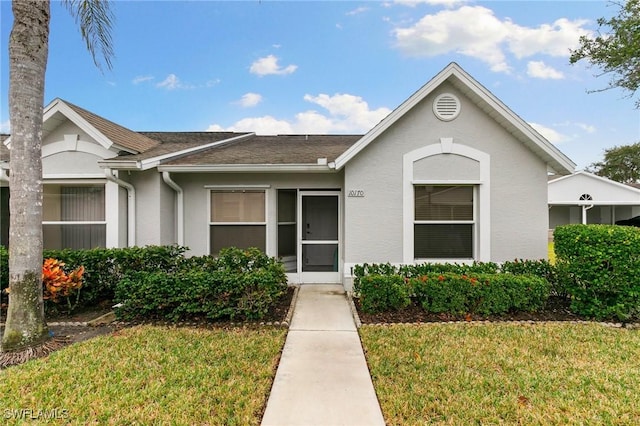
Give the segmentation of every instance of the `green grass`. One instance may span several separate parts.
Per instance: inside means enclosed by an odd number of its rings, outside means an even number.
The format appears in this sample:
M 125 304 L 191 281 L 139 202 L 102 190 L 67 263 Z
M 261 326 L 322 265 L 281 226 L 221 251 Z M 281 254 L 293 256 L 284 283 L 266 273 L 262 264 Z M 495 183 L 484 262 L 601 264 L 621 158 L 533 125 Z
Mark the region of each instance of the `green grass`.
M 47 357 L 0 371 L 0 415 L 3 419 L 19 416 L 23 413 L 35 417 L 41 414 L 40 422 L 45 423 L 44 415 L 58 415 L 60 424 L 192 424 L 231 425 L 259 424 L 286 334 L 286 329 L 267 328 L 255 330 L 238 329 L 223 330 L 142 326 L 121 331 L 67 347 Z
M 549 324 L 527 325 L 505 324 L 430 324 L 417 326 L 399 325 L 386 327 L 366 326 L 359 329 L 376 390 L 387 424 L 395 425 L 442 424 L 462 425 L 479 424 L 572 425 L 639 425 L 640 419 L 640 330 L 606 328 L 597 324 Z

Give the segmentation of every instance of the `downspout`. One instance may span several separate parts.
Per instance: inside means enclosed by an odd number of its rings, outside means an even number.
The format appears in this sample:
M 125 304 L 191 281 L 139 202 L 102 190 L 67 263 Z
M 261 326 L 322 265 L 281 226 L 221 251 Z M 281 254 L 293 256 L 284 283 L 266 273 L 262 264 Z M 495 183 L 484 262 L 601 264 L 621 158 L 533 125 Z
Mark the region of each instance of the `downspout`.
M 162 177 L 165 183 L 175 191 L 177 195 L 177 209 L 176 213 L 177 241 L 178 246 L 184 246 L 184 194 L 183 190 L 176 182 L 172 180 L 169 172 L 163 170 Z
M 587 224 L 587 211 L 594 207 L 594 205 L 582 205 L 582 224 Z
M 129 247 L 135 246 L 135 236 L 136 228 L 135 224 L 136 220 L 136 210 L 135 203 L 136 205 L 135 189 L 133 185 L 118 178 L 110 168 L 105 168 L 106 179 L 117 184 L 117 185 L 126 189 L 128 198 L 127 201 L 127 243 Z

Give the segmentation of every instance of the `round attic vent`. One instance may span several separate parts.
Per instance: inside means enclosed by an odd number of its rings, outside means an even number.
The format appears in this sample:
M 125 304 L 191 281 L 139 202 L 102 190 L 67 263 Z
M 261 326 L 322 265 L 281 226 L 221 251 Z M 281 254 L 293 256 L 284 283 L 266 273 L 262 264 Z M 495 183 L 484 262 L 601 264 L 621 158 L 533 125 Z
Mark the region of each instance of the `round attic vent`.
M 455 95 L 446 93 L 440 95 L 434 100 L 433 107 L 434 114 L 441 120 L 446 121 L 450 121 L 454 119 L 459 115 L 460 111 L 460 101 Z
M 584 201 L 592 201 L 593 199 L 591 195 L 589 194 L 582 194 L 579 199 L 579 200 Z

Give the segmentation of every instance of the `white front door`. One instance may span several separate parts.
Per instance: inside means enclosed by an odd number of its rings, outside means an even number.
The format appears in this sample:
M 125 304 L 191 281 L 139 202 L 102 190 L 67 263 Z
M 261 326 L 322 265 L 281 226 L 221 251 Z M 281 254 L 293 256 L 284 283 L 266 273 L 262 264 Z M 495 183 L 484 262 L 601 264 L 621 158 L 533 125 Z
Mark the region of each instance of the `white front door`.
M 340 192 L 334 191 L 299 191 L 298 228 L 298 269 L 301 283 L 340 283 L 340 255 L 339 250 L 341 237 L 340 214 Z

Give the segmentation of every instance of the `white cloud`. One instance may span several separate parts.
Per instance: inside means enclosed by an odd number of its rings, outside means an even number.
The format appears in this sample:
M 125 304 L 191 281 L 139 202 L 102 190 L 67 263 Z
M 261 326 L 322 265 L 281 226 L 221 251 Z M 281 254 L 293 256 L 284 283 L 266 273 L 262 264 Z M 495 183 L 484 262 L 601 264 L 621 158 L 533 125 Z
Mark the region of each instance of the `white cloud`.
M 0 123 L 0 133 L 9 134 L 10 134 L 10 120 L 6 120 L 6 121 Z
M 570 48 L 577 47 L 579 36 L 589 32 L 582 27 L 587 22 L 583 20 L 572 21 L 565 19 L 560 19 L 551 24 L 545 24 L 535 28 L 525 27 L 515 24 L 510 19 L 501 20 L 497 18 L 492 10 L 481 6 L 464 6 L 454 10 L 445 10 L 425 16 L 413 25 L 394 29 L 394 34 L 397 47 L 408 55 L 429 57 L 446 54 L 457 53 L 475 58 L 485 62 L 496 72 L 509 72 L 511 68 L 507 61 L 507 52 L 519 58 L 540 54 L 555 56 L 568 56 Z
M 597 128 L 595 126 L 584 123 L 574 123 L 575 125 L 586 132 L 591 134 L 596 132 Z
M 527 75 L 534 78 L 545 79 L 564 79 L 565 75 L 561 72 L 547 65 L 542 61 L 530 61 L 527 65 Z
M 285 75 L 293 73 L 297 70 L 297 65 L 292 64 L 285 67 L 281 67 L 278 63 L 278 59 L 275 55 L 271 55 L 264 57 L 257 60 L 250 66 L 250 72 L 257 75 L 261 76 L 268 75 Z
M 162 82 L 156 84 L 156 87 L 163 88 L 168 90 L 185 89 L 191 89 L 195 88 L 195 86 L 188 84 L 183 83 L 176 75 L 172 73 L 167 76 Z
M 360 14 L 365 12 L 369 10 L 369 8 L 367 7 L 359 7 L 357 8 L 352 10 L 346 13 L 347 16 L 352 16 Z
M 243 107 L 253 107 L 257 105 L 261 102 L 262 102 L 263 98 L 260 94 L 250 92 L 245 94 L 244 94 L 241 98 L 237 103 Z
M 579 20 L 571 21 L 565 18 L 554 21 L 553 24 L 543 24 L 536 28 L 529 28 L 520 26 L 508 21 L 505 23 L 509 29 L 509 36 L 507 41 L 509 46 L 509 50 L 518 58 L 528 57 L 537 54 L 546 54 L 550 56 L 563 57 L 568 57 L 570 53 L 570 49 L 577 47 L 580 36 L 589 34 L 590 31 L 582 27 L 589 22 L 586 20 Z
M 561 133 L 549 127 L 536 123 L 529 123 L 533 128 L 550 142 L 556 144 L 560 143 L 565 142 L 570 139 L 568 136 Z
M 387 108 L 379 108 L 372 111 L 366 102 L 360 97 L 347 94 L 338 94 L 331 96 L 324 94 L 320 94 L 316 96 L 305 95 L 304 99 L 323 108 L 325 113 L 312 110 L 301 112 L 295 115 L 294 119 L 289 121 L 277 119 L 271 116 L 255 117 L 242 119 L 229 127 L 224 127 L 217 124 L 212 125 L 206 130 L 213 131 L 251 131 L 261 134 L 289 134 L 293 133 L 306 134 L 359 133 L 367 132 L 392 111 Z
M 154 79 L 154 77 L 150 75 L 144 75 L 140 76 L 136 76 L 132 81 L 133 84 L 136 85 L 145 82 L 150 81 Z
M 210 125 L 207 129 L 207 131 L 220 131 L 253 132 L 264 135 L 277 134 L 289 134 L 294 133 L 290 124 L 286 121 L 277 119 L 269 115 L 261 117 L 249 118 L 242 119 L 231 126 L 226 128 L 216 124 Z

